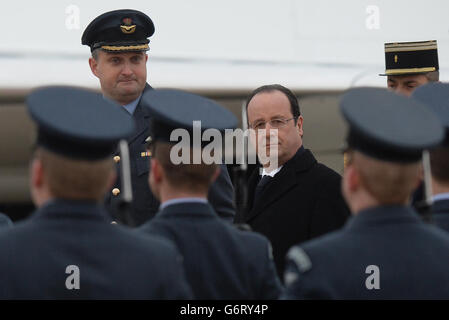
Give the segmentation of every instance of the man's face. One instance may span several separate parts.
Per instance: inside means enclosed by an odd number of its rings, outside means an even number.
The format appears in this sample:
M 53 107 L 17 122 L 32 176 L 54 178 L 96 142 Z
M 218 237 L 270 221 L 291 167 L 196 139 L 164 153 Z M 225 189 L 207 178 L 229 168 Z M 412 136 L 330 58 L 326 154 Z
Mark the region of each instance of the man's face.
M 388 76 L 387 83 L 389 89 L 397 93 L 402 94 L 406 96 L 410 96 L 415 88 L 429 82 L 428 78 L 423 74 L 418 74 L 416 75 L 390 76 Z
M 295 119 L 289 120 L 293 118 L 289 101 L 285 94 L 279 91 L 275 90 L 276 91 L 257 93 L 251 100 L 248 105 L 248 118 L 249 126 L 256 131 L 256 150 L 259 155 L 264 152 L 268 157 L 270 154 L 270 150 L 277 147 L 278 165 L 282 165 L 292 158 L 302 144 L 302 138 L 303 132 L 302 125 L 303 119 L 301 115 L 295 123 Z M 288 120 L 285 125 L 278 128 L 275 132 L 277 132 L 277 143 L 273 144 L 273 136 L 270 137 L 270 129 L 274 129 L 269 122 L 271 120 L 278 120 Z M 266 122 L 263 132 L 257 129 L 257 123 Z
M 99 78 L 103 94 L 107 97 L 117 102 L 123 106 L 137 99 L 143 91 L 146 84 L 147 73 L 146 68 L 146 63 L 148 56 L 143 52 L 132 52 L 112 53 L 101 50 L 99 50 L 97 59 L 90 58 L 89 63 L 93 74 Z

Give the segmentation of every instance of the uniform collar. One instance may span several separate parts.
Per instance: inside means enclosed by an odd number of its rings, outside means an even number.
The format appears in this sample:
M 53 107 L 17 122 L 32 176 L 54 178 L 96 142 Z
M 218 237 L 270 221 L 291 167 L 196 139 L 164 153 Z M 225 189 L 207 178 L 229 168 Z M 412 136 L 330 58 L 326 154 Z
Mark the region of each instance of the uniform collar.
M 185 197 L 183 198 L 179 198 L 168 200 L 160 204 L 160 210 L 162 210 L 167 207 L 173 205 L 183 203 L 200 203 L 207 204 L 207 202 L 208 202 L 206 198 L 194 197 Z
M 351 217 L 346 224 L 345 228 L 349 230 L 367 227 L 387 225 L 395 224 L 410 223 L 416 224 L 417 223 L 422 223 L 422 222 L 418 214 L 413 208 L 405 206 L 397 205 L 392 205 L 390 206 L 380 206 L 366 209 L 361 211 L 356 215 Z
M 166 206 L 159 211 L 156 215 L 158 217 L 168 217 L 173 216 L 178 217 L 182 216 L 197 217 L 201 216 L 218 217 L 214 210 L 208 202 L 198 201 L 188 202 L 190 201 L 180 201 Z
M 62 218 L 72 218 L 81 217 L 91 219 L 109 221 L 111 220 L 107 212 L 102 205 L 96 202 L 92 201 L 80 201 L 61 199 L 54 199 L 49 201 L 39 208 L 32 216 L 34 218 L 55 218 L 53 217 Z
M 432 196 L 432 201 L 434 202 L 444 200 L 449 200 L 449 192 L 445 192 L 447 193 L 440 193 Z
M 439 199 L 441 200 L 434 201 L 431 208 L 432 214 L 436 214 L 440 213 L 449 214 L 449 199 Z
M 133 101 L 128 104 L 123 106 L 130 115 L 133 115 L 136 108 L 141 98 L 142 94 L 137 98 L 137 99 Z

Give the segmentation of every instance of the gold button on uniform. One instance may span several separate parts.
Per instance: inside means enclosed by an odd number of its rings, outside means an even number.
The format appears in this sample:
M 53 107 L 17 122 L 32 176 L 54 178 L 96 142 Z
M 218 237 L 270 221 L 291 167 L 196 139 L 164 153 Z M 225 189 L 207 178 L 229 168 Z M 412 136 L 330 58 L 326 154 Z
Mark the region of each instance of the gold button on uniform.
M 116 188 L 115 187 L 112 191 L 112 193 L 115 197 L 116 196 L 120 194 L 120 189 Z
M 120 156 L 114 156 L 113 159 L 115 163 L 121 162 L 120 161 Z

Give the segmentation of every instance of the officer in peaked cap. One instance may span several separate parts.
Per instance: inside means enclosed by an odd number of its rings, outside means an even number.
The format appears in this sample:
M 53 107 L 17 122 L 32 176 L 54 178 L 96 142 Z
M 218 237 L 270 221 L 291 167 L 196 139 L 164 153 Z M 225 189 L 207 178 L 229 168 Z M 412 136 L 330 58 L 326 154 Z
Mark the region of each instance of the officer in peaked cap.
M 126 9 L 107 12 L 97 17 L 87 26 L 82 37 L 82 44 L 89 46 L 92 54 L 89 63 L 93 74 L 99 78 L 103 95 L 108 99 L 115 101 L 123 107 L 133 119 L 136 125 L 136 130 L 128 139 L 131 167 L 131 175 L 133 199 L 129 216 L 124 216 L 121 211 L 117 209 L 123 195 L 123 183 L 119 178 L 108 194 L 105 203 L 114 220 L 130 226 L 138 226 L 154 216 L 158 208 L 159 203 L 152 194 L 147 182 L 149 173 L 148 160 L 150 153 L 145 150 L 146 140 L 149 135 L 149 120 L 151 116 L 150 111 L 141 105 L 142 93 L 153 90 L 147 82 L 147 73 L 146 64 L 148 57 L 146 53 L 149 48 L 149 39 L 153 34 L 155 30 L 152 20 L 146 15 L 139 11 Z M 210 200 L 219 215 L 231 221 L 234 215 L 233 196 L 233 187 L 226 168 L 223 164 L 219 178 L 211 189 Z M 119 168 L 121 164 L 120 156 L 117 152 L 113 158 Z
M 430 159 L 431 175 L 432 179 L 431 184 L 432 196 L 431 219 L 434 224 L 449 232 L 449 84 L 445 83 L 430 83 L 420 87 L 413 92 L 412 97 L 427 105 L 435 113 L 442 123 L 445 130 L 445 136 L 443 142 L 437 147 L 430 150 Z
M 443 139 L 443 129 L 438 119 L 426 106 L 406 97 L 378 88 L 358 88 L 349 90 L 343 97 L 340 106 L 344 117 L 350 126 L 347 138 L 349 161 L 344 172 L 342 191 L 353 215 L 343 229 L 320 238 L 294 247 L 288 253 L 288 267 L 285 274 L 286 290 L 285 299 L 305 298 L 334 299 L 449 299 L 449 276 L 447 272 L 447 263 L 449 256 L 449 236 L 446 232 L 422 222 L 413 208 L 406 206 L 409 197 L 419 180 L 419 163 L 423 149 L 435 147 Z
M 107 12 L 94 19 L 86 28 L 82 36 L 82 44 L 90 47 L 92 52 L 96 49 L 101 49 L 110 52 L 143 51 L 149 50 L 149 39 L 154 33 L 155 29 L 152 20 L 145 14 L 140 11 L 125 9 Z
M 116 299 L 120 298 L 171 299 L 190 297 L 190 292 L 182 276 L 180 258 L 171 243 L 150 237 L 144 238 L 120 226 L 111 224 L 108 215 L 101 204 L 104 194 L 115 176 L 111 156 L 116 149 L 118 141 L 131 135 L 134 128 L 133 122 L 125 112 L 96 93 L 81 89 L 66 87 L 49 87 L 36 90 L 27 99 L 28 110 L 38 129 L 36 147 L 31 165 L 31 192 L 33 201 L 38 208 L 31 218 L 0 234 L 0 281 L 1 285 L 0 299 Z M 119 265 L 126 260 L 126 269 Z
M 415 88 L 423 84 L 430 82 L 434 82 L 439 80 L 439 69 L 437 45 L 437 40 L 430 40 L 432 41 L 406 42 L 385 43 L 385 56 L 386 72 L 381 76 L 387 76 L 387 82 L 388 88 L 398 93 L 410 96 Z
M 201 157 L 210 145 L 194 139 L 201 139 L 194 131 L 216 129 L 214 139 L 227 128 L 235 128 L 238 122 L 232 113 L 208 99 L 192 94 L 175 90 L 154 90 L 145 93 L 142 99 L 153 115 L 152 122 L 152 138 L 150 149 L 152 153 L 149 183 L 154 194 L 161 202 L 160 210 L 155 217 L 139 228 L 142 233 L 159 235 L 174 242 L 183 256 L 187 279 L 196 299 L 277 299 L 282 288 L 277 276 L 269 242 L 266 238 L 258 234 L 239 230 L 218 217 L 207 200 L 208 189 L 218 174 L 218 163 L 211 163 Z M 183 129 L 190 137 L 187 141 L 185 136 L 179 140 L 171 140 L 172 131 L 177 129 Z M 179 156 L 190 161 L 178 164 L 178 160 L 172 157 Z M 178 143 L 182 154 L 173 151 L 175 147 L 178 151 Z M 195 128 L 195 121 L 200 121 L 200 127 Z M 195 163 L 195 151 L 200 157 Z M 214 140 L 217 146 L 222 147 L 222 143 Z

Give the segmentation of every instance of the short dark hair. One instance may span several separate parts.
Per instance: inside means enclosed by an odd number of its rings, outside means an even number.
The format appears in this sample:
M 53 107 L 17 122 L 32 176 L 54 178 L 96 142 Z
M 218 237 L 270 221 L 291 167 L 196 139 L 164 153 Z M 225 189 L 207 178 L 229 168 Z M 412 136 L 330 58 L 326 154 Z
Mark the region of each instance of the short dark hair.
M 170 185 L 180 190 L 187 190 L 199 192 L 207 192 L 213 181 L 213 178 L 218 165 L 214 163 L 210 164 L 206 164 L 201 158 L 201 163 L 197 164 L 192 163 L 193 157 L 193 150 L 189 147 L 189 158 L 191 162 L 188 164 L 174 164 L 170 157 L 171 151 L 174 145 L 169 143 L 157 141 L 150 146 L 154 158 L 159 161 L 165 172 L 165 175 Z
M 114 165 L 111 157 L 104 158 L 96 160 L 87 160 L 73 159 L 48 150 L 42 147 L 38 147 L 35 151 L 33 157 L 41 161 L 44 168 L 49 189 L 52 195 L 57 198 L 70 199 L 85 199 L 98 201 L 102 201 L 107 190 L 111 175 L 114 173 Z
M 441 146 L 430 151 L 430 157 L 431 169 L 432 177 L 441 183 L 445 184 L 449 183 L 449 146 Z
M 99 50 L 101 50 L 101 48 L 97 48 L 95 49 L 91 52 L 91 54 L 93 59 L 97 61 L 98 59 Z
M 95 48 L 97 49 L 94 49 L 91 53 L 92 58 L 97 61 L 98 61 L 99 52 L 104 50 L 100 48 Z M 145 53 L 145 51 L 127 51 L 124 53 L 129 52 L 141 52 Z M 121 53 L 120 51 L 119 53 Z
M 294 93 L 289 89 L 279 84 L 269 84 L 271 85 L 266 85 L 259 87 L 256 89 L 248 96 L 246 104 L 246 109 L 247 109 L 250 102 L 254 96 L 260 93 L 266 93 L 275 91 L 279 91 L 283 93 L 288 99 L 290 103 L 291 111 L 294 118 L 297 119 L 301 115 L 298 100 Z

